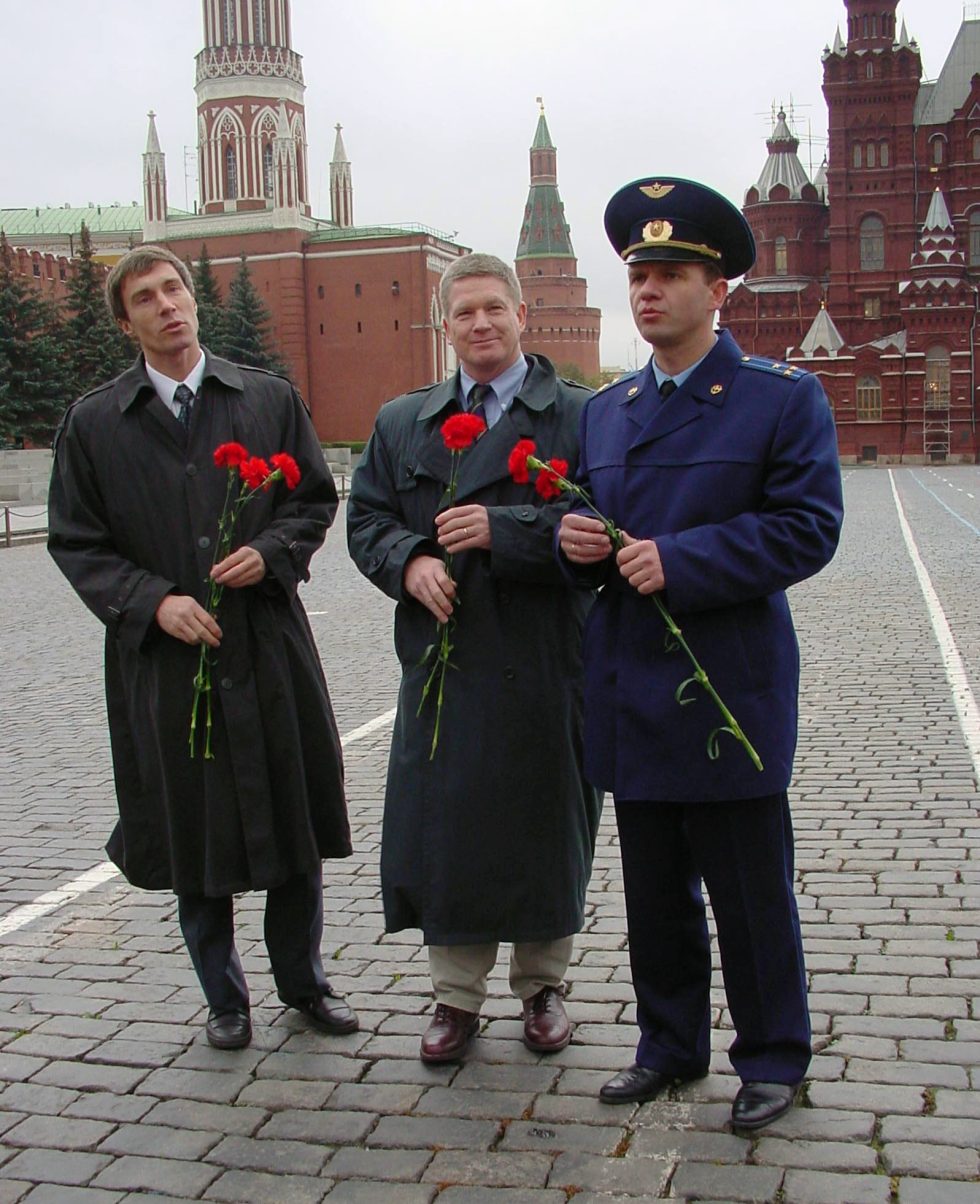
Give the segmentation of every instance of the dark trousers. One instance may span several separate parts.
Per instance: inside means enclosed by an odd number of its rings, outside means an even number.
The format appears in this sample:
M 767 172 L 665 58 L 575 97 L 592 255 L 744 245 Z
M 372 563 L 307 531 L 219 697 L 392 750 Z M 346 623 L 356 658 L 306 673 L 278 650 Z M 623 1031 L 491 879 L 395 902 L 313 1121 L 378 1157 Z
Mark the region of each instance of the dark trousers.
M 623 869 L 631 964 L 640 1033 L 636 1060 L 640 1065 L 676 1076 L 695 1076 L 707 1070 L 710 1054 L 710 1005 L 711 953 L 701 882 L 706 886 L 715 919 L 725 988 L 736 1036 L 728 1055 L 742 1081 L 797 1083 L 805 1076 L 811 1054 L 804 959 L 797 907 L 793 891 L 793 834 L 787 797 L 784 793 L 757 799 L 709 803 L 615 802 Z
M 291 1004 L 323 995 L 327 984 L 320 951 L 323 923 L 322 872 L 318 870 L 309 875 L 297 875 L 267 891 L 264 925 L 265 941 L 279 996 L 284 1003 Z M 209 1006 L 216 1013 L 249 1010 L 249 993 L 234 940 L 233 896 L 178 895 L 178 914 L 182 933 Z

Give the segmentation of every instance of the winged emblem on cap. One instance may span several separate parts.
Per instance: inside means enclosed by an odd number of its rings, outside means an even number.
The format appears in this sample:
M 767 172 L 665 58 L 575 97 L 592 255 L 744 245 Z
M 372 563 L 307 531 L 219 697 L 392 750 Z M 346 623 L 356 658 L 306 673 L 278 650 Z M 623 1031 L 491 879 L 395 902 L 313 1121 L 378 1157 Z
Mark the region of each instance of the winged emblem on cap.
M 651 185 L 640 186 L 640 191 L 652 199 L 657 200 L 661 199 L 669 194 L 674 189 L 675 185 L 663 185 L 659 183 L 655 183 Z

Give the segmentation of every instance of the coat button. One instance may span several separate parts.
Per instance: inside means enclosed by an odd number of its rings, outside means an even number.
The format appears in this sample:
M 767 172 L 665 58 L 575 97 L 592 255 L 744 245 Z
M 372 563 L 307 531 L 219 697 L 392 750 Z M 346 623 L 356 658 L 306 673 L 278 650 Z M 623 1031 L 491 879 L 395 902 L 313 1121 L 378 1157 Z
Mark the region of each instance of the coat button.
M 197 475 L 198 469 L 195 464 L 188 464 L 185 469 L 186 475 L 190 477 L 193 477 Z
M 225 677 L 221 679 L 221 685 L 222 689 L 229 690 L 233 687 L 233 680 L 229 677 Z
M 499 600 L 501 604 L 508 604 L 510 600 L 509 594 L 505 593 L 499 593 Z
M 211 541 L 210 537 L 206 536 L 202 536 L 197 539 L 198 546 L 202 549 L 208 549 L 211 545 Z
M 510 680 L 514 680 L 516 676 L 515 670 L 510 666 L 506 666 L 504 670 L 504 675 L 505 679 Z

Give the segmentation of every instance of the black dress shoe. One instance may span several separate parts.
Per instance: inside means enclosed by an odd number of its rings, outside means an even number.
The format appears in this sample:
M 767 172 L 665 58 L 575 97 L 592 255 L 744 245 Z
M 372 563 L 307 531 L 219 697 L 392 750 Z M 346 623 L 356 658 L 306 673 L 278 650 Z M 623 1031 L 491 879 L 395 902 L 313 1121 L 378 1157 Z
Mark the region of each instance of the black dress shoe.
M 799 1084 L 789 1084 L 758 1082 L 749 1082 L 742 1085 L 734 1100 L 731 1113 L 733 1126 L 738 1129 L 750 1131 L 759 1129 L 786 1113 L 793 1104 Z
M 252 1033 L 249 1013 L 238 1011 L 217 1013 L 211 1010 L 205 1026 L 206 1037 L 210 1045 L 218 1049 L 227 1050 L 242 1049 L 250 1044 Z
M 655 1099 L 674 1083 L 703 1077 L 705 1071 L 686 1076 L 669 1075 L 634 1063 L 617 1074 L 600 1088 L 599 1097 L 601 1101 L 608 1103 L 634 1103 L 651 1101 Z
M 315 998 L 298 1001 L 290 1005 L 305 1015 L 312 1025 L 322 1031 L 336 1035 L 352 1033 L 358 1030 L 359 1024 L 357 1016 L 343 997 L 336 992 L 328 983 L 323 994 Z

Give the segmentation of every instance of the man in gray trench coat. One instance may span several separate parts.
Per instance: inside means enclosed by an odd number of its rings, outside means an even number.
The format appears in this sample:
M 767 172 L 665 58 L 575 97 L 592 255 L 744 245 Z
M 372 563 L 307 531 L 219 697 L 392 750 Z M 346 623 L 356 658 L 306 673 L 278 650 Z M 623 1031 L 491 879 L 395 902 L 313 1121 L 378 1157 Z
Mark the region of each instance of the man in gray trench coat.
M 50 552 L 84 602 L 105 626 L 106 697 L 119 819 L 106 850 L 133 885 L 177 893 L 180 925 L 209 1006 L 206 1037 L 218 1049 L 240 1048 L 251 1041 L 249 996 L 234 941 L 232 896 L 246 889 L 267 889 L 265 936 L 279 997 L 326 1032 L 353 1032 L 358 1019 L 326 980 L 320 956 L 323 910 L 321 857 L 346 857 L 351 850 L 339 739 L 319 658 L 297 590 L 336 510 L 338 499 L 305 407 L 286 379 L 214 358 L 199 346 L 193 287 L 186 266 L 167 249 L 146 246 L 124 255 L 107 279 L 107 300 L 119 326 L 139 343 L 142 353 L 132 368 L 71 406 L 57 436 L 49 502 Z M 211 568 L 218 522 L 228 474 L 213 463 L 216 446 L 235 441 L 263 459 L 284 451 L 296 460 L 302 476 L 291 492 L 282 482 L 256 495 L 243 509 L 233 552 Z M 188 739 L 194 678 L 203 644 L 212 649 L 213 759 L 204 760 L 200 735 L 192 757 Z M 216 619 L 206 609 L 208 572 L 225 590 Z
M 496 257 L 477 254 L 454 261 L 440 282 L 444 325 L 462 366 L 453 378 L 393 400 L 383 407 L 353 482 L 348 509 L 348 539 L 353 560 L 373 583 L 396 600 L 395 643 L 403 673 L 389 763 L 381 854 L 383 900 L 388 931 L 420 926 L 428 946 L 436 1007 L 420 1048 L 424 1062 L 457 1060 L 475 1033 L 500 941 L 512 942 L 510 986 L 523 1004 L 523 1039 L 539 1053 L 562 1049 L 571 1037 L 561 991 L 575 933 L 581 928 L 599 812 L 598 798 L 582 777 L 581 629 L 589 601 L 564 585 L 551 548 L 555 526 L 566 505 L 541 499 L 532 486 L 515 484 L 508 472 L 508 456 L 520 438 L 534 439 L 541 457 L 566 459 L 573 473 L 578 457 L 578 419 L 588 391 L 560 379 L 544 357 L 521 355 L 520 338 L 526 313 L 514 271 Z M 471 400 L 473 388 L 490 385 L 479 392 L 489 428 L 461 457 L 456 504 L 444 509 L 451 458 L 441 436 L 442 423 Z M 455 619 L 438 745 L 430 760 L 436 707 L 431 696 L 416 716 L 430 665 L 420 663 L 450 615 Z M 452 578 L 446 573 L 443 552 L 453 553 Z

